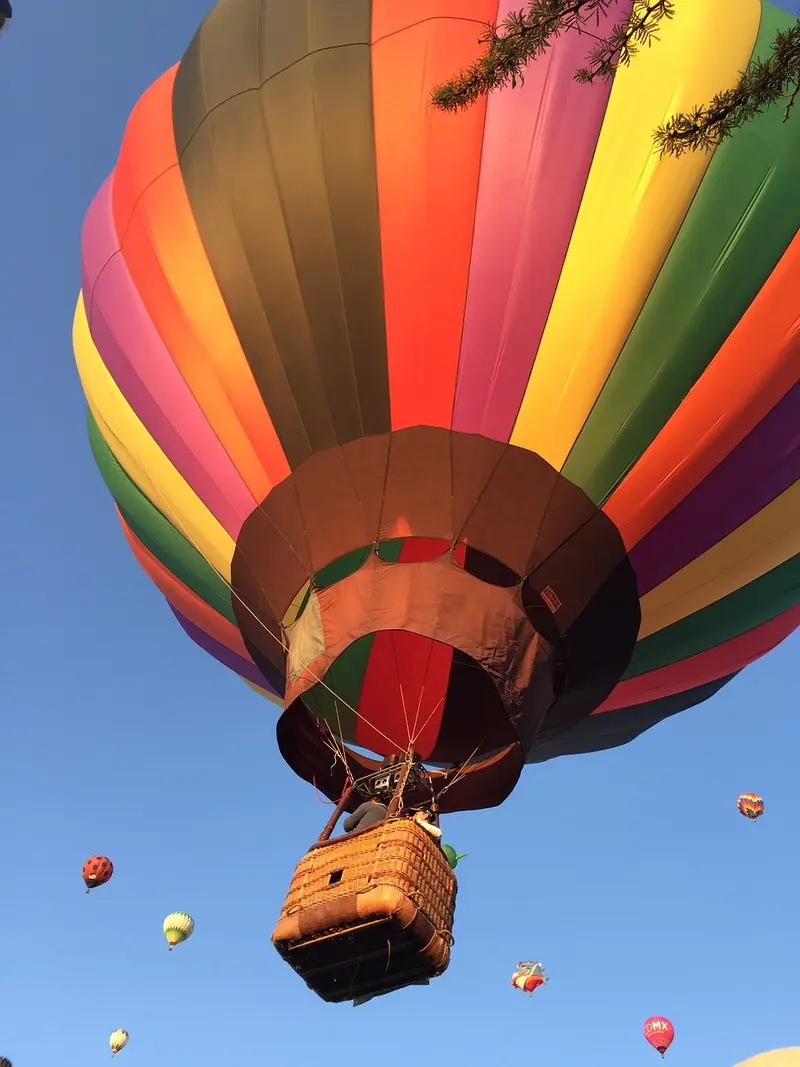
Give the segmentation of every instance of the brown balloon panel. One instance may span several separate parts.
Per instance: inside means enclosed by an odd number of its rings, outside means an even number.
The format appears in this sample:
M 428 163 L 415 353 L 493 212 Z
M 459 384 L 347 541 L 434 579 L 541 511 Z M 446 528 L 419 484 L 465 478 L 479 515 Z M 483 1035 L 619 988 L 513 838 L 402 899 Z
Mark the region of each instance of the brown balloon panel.
M 357 440 L 313 455 L 276 487 L 242 527 L 232 565 L 237 619 L 250 654 L 267 678 L 285 678 L 286 711 L 278 727 L 280 749 L 291 766 L 330 795 L 338 795 L 325 735 L 311 724 L 314 717 L 357 746 L 385 756 L 413 744 L 424 760 L 445 765 L 472 761 L 470 790 L 461 789 L 453 801 L 470 808 L 498 802 L 513 788 L 524 758 L 531 759 L 537 743 L 559 735 L 606 699 L 628 664 L 640 623 L 636 582 L 617 529 L 586 495 L 532 452 L 476 436 L 425 426 Z

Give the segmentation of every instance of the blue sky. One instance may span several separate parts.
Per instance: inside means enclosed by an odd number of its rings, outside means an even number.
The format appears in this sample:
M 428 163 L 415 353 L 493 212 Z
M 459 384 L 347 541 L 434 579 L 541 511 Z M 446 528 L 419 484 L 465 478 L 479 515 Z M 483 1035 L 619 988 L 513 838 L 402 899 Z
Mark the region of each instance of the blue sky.
M 358 1009 L 323 1005 L 280 960 L 268 940 L 293 866 L 330 811 L 282 765 L 275 748 L 273 710 L 187 640 L 128 552 L 86 442 L 83 403 L 71 355 L 70 324 L 79 281 L 79 230 L 89 199 L 113 163 L 126 117 L 140 92 L 180 55 L 208 5 L 200 1 L 17 0 L 13 30 L 0 41 L 3 173 L 0 249 L 2 332 L 0 443 L 3 467 L 3 660 L 0 675 L 0 776 L 5 804 L 0 829 L 0 1052 L 20 1067 L 107 1063 L 110 1030 L 124 1026 L 132 1036 L 121 1067 L 273 1063 L 346 1067 L 364 1057 L 388 1067 L 430 1056 L 468 1065 L 531 1058 L 554 1067 L 657 1064 L 640 1031 L 648 1014 L 666 1013 L 678 1030 L 668 1061 L 675 1067 L 727 1067 L 764 1049 L 800 1043 L 798 795 L 797 635 L 701 708 L 670 720 L 624 749 L 532 767 L 503 809 L 447 818 L 444 836 L 470 856 L 461 863 L 455 954 L 449 972 L 428 989 L 410 989 Z M 510 974 L 518 958 L 543 959 L 552 981 L 531 1000 L 509 988 Z M 83 893 L 80 864 L 92 852 L 108 853 L 117 865 L 113 882 L 89 897 Z M 169 955 L 161 933 L 161 919 L 171 910 L 188 910 L 198 922 L 193 940 Z M 763 792 L 768 812 L 756 826 L 737 816 L 734 800 L 743 789 Z

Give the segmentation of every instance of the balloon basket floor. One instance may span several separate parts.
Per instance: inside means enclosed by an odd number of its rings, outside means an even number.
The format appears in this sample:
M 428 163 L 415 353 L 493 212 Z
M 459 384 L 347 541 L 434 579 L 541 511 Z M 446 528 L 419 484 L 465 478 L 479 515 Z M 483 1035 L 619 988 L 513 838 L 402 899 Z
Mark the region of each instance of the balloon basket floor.
M 438 843 L 411 819 L 399 817 L 344 837 L 316 843 L 298 865 L 272 938 L 277 951 L 324 1001 L 335 1003 L 383 993 L 442 974 L 449 964 L 457 886 L 455 877 Z

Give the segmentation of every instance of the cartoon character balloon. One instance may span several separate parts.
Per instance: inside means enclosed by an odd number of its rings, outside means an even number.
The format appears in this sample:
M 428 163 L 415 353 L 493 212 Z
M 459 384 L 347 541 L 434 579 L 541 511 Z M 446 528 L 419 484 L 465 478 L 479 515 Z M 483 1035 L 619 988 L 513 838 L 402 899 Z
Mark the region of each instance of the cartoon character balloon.
M 643 1028 L 645 1038 L 650 1045 L 663 1056 L 674 1040 L 675 1033 L 674 1028 L 669 1019 L 659 1016 L 654 1016 L 647 1019 Z
M 441 847 L 444 854 L 452 870 L 455 870 L 460 860 L 466 858 L 466 854 L 458 853 L 454 847 L 445 843 Z
M 548 981 L 542 964 L 535 961 L 523 961 L 518 963 L 511 980 L 511 985 L 532 995 L 535 990 Z
M 82 237 L 82 289 L 74 319 L 74 351 L 88 404 L 91 447 L 132 551 L 191 639 L 282 709 L 277 742 L 289 766 L 332 798 L 345 788 L 344 759 L 331 766 L 329 731 L 353 745 L 347 759 L 356 777 L 377 767 L 362 751 L 386 755 L 414 747 L 430 764 L 471 766 L 440 799 L 442 811 L 491 806 L 508 796 L 524 764 L 624 744 L 659 721 L 709 698 L 793 631 L 800 620 L 800 287 L 800 120 L 785 123 L 779 102 L 714 150 L 661 159 L 652 150 L 655 126 L 723 90 L 794 19 L 764 0 L 692 0 L 661 25 L 658 40 L 609 81 L 580 86 L 572 79 L 591 42 L 579 34 L 562 34 L 518 89 L 503 90 L 458 115 L 433 110 L 430 91 L 479 55 L 481 26 L 509 13 L 511 0 L 416 0 L 227 0 L 211 10 L 181 60 L 148 88 L 130 115 L 117 163 L 89 208 Z M 597 32 L 629 17 L 631 0 L 615 0 Z
M 107 883 L 113 875 L 113 864 L 109 858 L 101 855 L 94 855 L 85 861 L 82 868 L 82 876 L 86 886 L 87 895 L 93 889 Z

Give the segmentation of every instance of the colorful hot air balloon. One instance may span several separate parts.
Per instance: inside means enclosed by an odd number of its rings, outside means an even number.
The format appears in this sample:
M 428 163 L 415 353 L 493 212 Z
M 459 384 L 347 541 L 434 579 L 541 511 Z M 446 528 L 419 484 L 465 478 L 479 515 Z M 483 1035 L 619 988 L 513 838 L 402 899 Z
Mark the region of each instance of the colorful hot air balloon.
M 0 1067 L 13 1067 L 12 1062 L 7 1058 L 3 1056 L 0 1056 Z
M 170 914 L 164 919 L 162 927 L 170 952 L 178 944 L 187 940 L 192 934 L 194 930 L 194 921 L 191 916 L 185 913 L 176 912 Z
M 109 1041 L 112 1056 L 119 1052 L 123 1048 L 127 1045 L 129 1038 L 128 1032 L 122 1029 L 115 1029 L 110 1036 Z
M 433 110 L 430 91 L 479 54 L 481 26 L 506 15 L 517 0 L 415 0 L 227 0 L 210 11 L 182 59 L 147 90 L 131 113 L 116 166 L 94 199 L 84 224 L 82 289 L 74 321 L 74 350 L 88 404 L 91 447 L 133 552 L 191 638 L 284 710 L 277 727 L 279 751 L 296 772 L 332 798 L 344 791 L 344 759 L 331 766 L 328 729 L 356 746 L 345 753 L 356 779 L 377 766 L 360 752 L 391 754 L 414 747 L 428 763 L 470 766 L 438 774 L 442 811 L 492 806 L 510 794 L 524 763 L 622 745 L 660 720 L 704 701 L 794 630 L 800 620 L 800 288 L 799 120 L 783 123 L 783 103 L 767 109 L 715 150 L 661 159 L 652 151 L 655 126 L 723 89 L 794 20 L 765 0 L 700 0 L 678 5 L 653 48 L 643 50 L 609 82 L 574 83 L 587 46 L 581 34 L 562 34 L 517 89 L 502 90 L 458 115 Z M 632 0 L 615 0 L 598 32 L 628 17 Z
M 107 883 L 113 875 L 113 864 L 109 858 L 99 855 L 94 855 L 84 862 L 82 869 L 82 876 L 87 888 L 86 892 L 89 893 L 92 889 Z
M 740 813 L 747 818 L 756 821 L 764 812 L 764 803 L 763 799 L 760 795 L 753 793 L 744 793 L 737 799 L 737 806 Z
M 530 961 L 524 961 L 517 964 L 517 968 L 512 976 L 511 985 L 532 995 L 537 988 L 548 981 L 541 963 Z
M 7 22 L 11 20 L 12 16 L 12 5 L 10 0 L 0 0 L 0 30 L 2 30 Z
M 654 1016 L 646 1020 L 643 1030 L 646 1041 L 663 1056 L 674 1040 L 675 1032 L 672 1023 L 666 1017 Z

